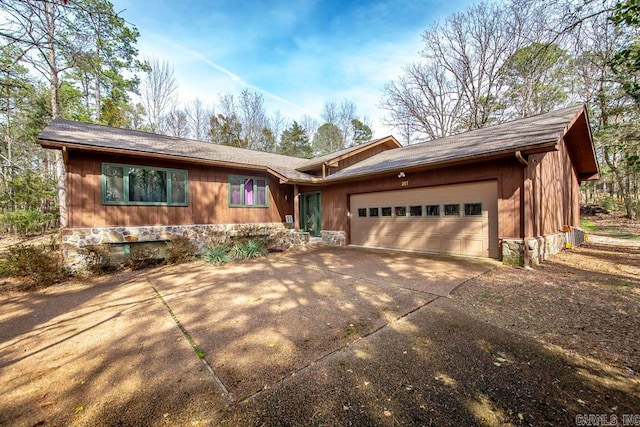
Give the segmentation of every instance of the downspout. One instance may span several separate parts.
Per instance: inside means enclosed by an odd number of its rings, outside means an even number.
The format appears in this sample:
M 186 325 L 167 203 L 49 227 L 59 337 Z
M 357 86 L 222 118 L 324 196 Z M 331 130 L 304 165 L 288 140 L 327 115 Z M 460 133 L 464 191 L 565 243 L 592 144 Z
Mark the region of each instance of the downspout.
M 520 211 L 522 220 L 521 219 L 523 242 L 523 246 L 524 256 L 523 263 L 525 268 L 530 268 L 529 250 L 528 245 L 526 234 L 526 201 L 527 197 L 525 185 L 526 180 L 528 171 L 528 162 L 523 156 L 520 150 L 515 152 L 515 156 L 519 163 L 523 165 L 523 175 L 522 186 L 521 207 Z

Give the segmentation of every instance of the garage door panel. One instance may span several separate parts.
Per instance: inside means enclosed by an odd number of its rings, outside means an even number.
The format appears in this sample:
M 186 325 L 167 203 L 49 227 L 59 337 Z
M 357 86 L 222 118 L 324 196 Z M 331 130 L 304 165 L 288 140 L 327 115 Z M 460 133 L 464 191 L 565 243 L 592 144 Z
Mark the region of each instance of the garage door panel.
M 422 206 L 422 216 L 361 217 L 353 216 L 351 220 L 351 242 L 358 245 L 416 250 L 447 253 L 498 257 L 497 232 L 497 181 L 487 181 L 485 182 L 449 185 L 416 189 L 408 189 L 352 195 L 350 199 L 352 212 L 357 213 L 358 209 L 374 207 L 380 208 L 391 207 L 395 216 L 395 207 L 405 207 L 408 214 L 411 206 Z M 464 203 L 480 203 L 482 207 L 482 216 L 464 216 Z M 444 204 L 459 204 L 461 217 L 444 217 Z M 439 205 L 440 216 L 432 217 L 426 215 L 426 205 Z
M 424 246 L 425 247 L 427 251 L 440 252 L 442 251 L 441 246 L 441 239 L 436 237 L 428 239 L 427 239 Z
M 439 219 L 434 219 L 428 218 L 430 219 L 426 219 L 423 223 L 423 231 L 427 234 L 437 234 L 441 233 L 441 224 Z
M 465 221 L 461 219 L 454 219 L 446 218 L 443 219 L 441 231 L 446 234 L 456 234 L 460 233 L 463 228 Z
M 484 248 L 487 242 L 483 240 L 478 240 L 464 239 L 464 254 L 469 255 L 478 256 L 482 256 L 483 252 L 483 248 Z
M 450 239 L 452 238 L 441 238 L 441 251 L 446 253 L 461 254 L 462 252 L 462 239 L 456 238 Z
M 483 218 L 478 218 L 476 219 L 470 219 L 466 221 L 463 228 L 465 235 L 470 236 L 474 236 L 481 237 L 485 235 L 486 229 L 485 225 L 487 220 Z

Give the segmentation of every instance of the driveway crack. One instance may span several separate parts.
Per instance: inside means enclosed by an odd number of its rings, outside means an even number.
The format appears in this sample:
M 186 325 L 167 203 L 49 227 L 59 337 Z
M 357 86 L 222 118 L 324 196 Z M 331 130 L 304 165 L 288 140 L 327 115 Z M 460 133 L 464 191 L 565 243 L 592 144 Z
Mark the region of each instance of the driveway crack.
M 184 326 L 180 321 L 177 316 L 158 290 L 147 276 L 146 278 L 147 281 L 155 293 L 157 297 L 162 303 L 175 323 L 198 357 L 210 374 L 218 387 L 230 401 L 234 401 L 232 396 L 207 359 L 205 354 L 196 343 Z

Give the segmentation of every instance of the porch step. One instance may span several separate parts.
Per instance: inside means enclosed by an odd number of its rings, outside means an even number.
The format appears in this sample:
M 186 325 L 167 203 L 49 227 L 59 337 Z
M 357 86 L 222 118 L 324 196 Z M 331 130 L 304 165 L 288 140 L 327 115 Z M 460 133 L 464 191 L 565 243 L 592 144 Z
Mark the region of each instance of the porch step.
M 321 237 L 311 237 L 310 236 L 308 245 L 316 245 L 324 243 Z

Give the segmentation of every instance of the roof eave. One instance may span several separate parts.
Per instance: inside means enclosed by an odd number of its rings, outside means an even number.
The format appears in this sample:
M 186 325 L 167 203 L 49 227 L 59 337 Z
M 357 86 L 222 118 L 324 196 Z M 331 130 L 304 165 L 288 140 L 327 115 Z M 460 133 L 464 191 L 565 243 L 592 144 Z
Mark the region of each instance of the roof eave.
M 361 179 L 382 176 L 401 171 L 405 172 L 409 171 L 434 169 L 461 164 L 465 164 L 474 163 L 482 161 L 488 161 L 512 157 L 515 159 L 515 152 L 520 151 L 526 154 L 554 151 L 558 151 L 558 141 L 552 141 L 541 143 L 534 146 L 513 148 L 506 150 L 497 151 L 479 155 L 471 155 L 454 159 L 450 159 L 434 162 L 415 165 L 394 167 L 386 170 L 334 178 L 330 176 L 323 180 L 323 183 L 336 183 L 348 181 L 353 181 Z
M 267 172 L 280 180 L 280 183 L 289 183 L 289 178 L 277 171 L 267 166 L 254 165 L 225 161 L 212 160 L 183 156 L 128 149 L 118 149 L 78 144 L 38 138 L 37 141 L 43 148 L 63 150 L 63 148 L 89 152 L 119 154 L 137 157 L 153 158 L 164 160 L 171 160 L 203 165 L 216 166 Z

